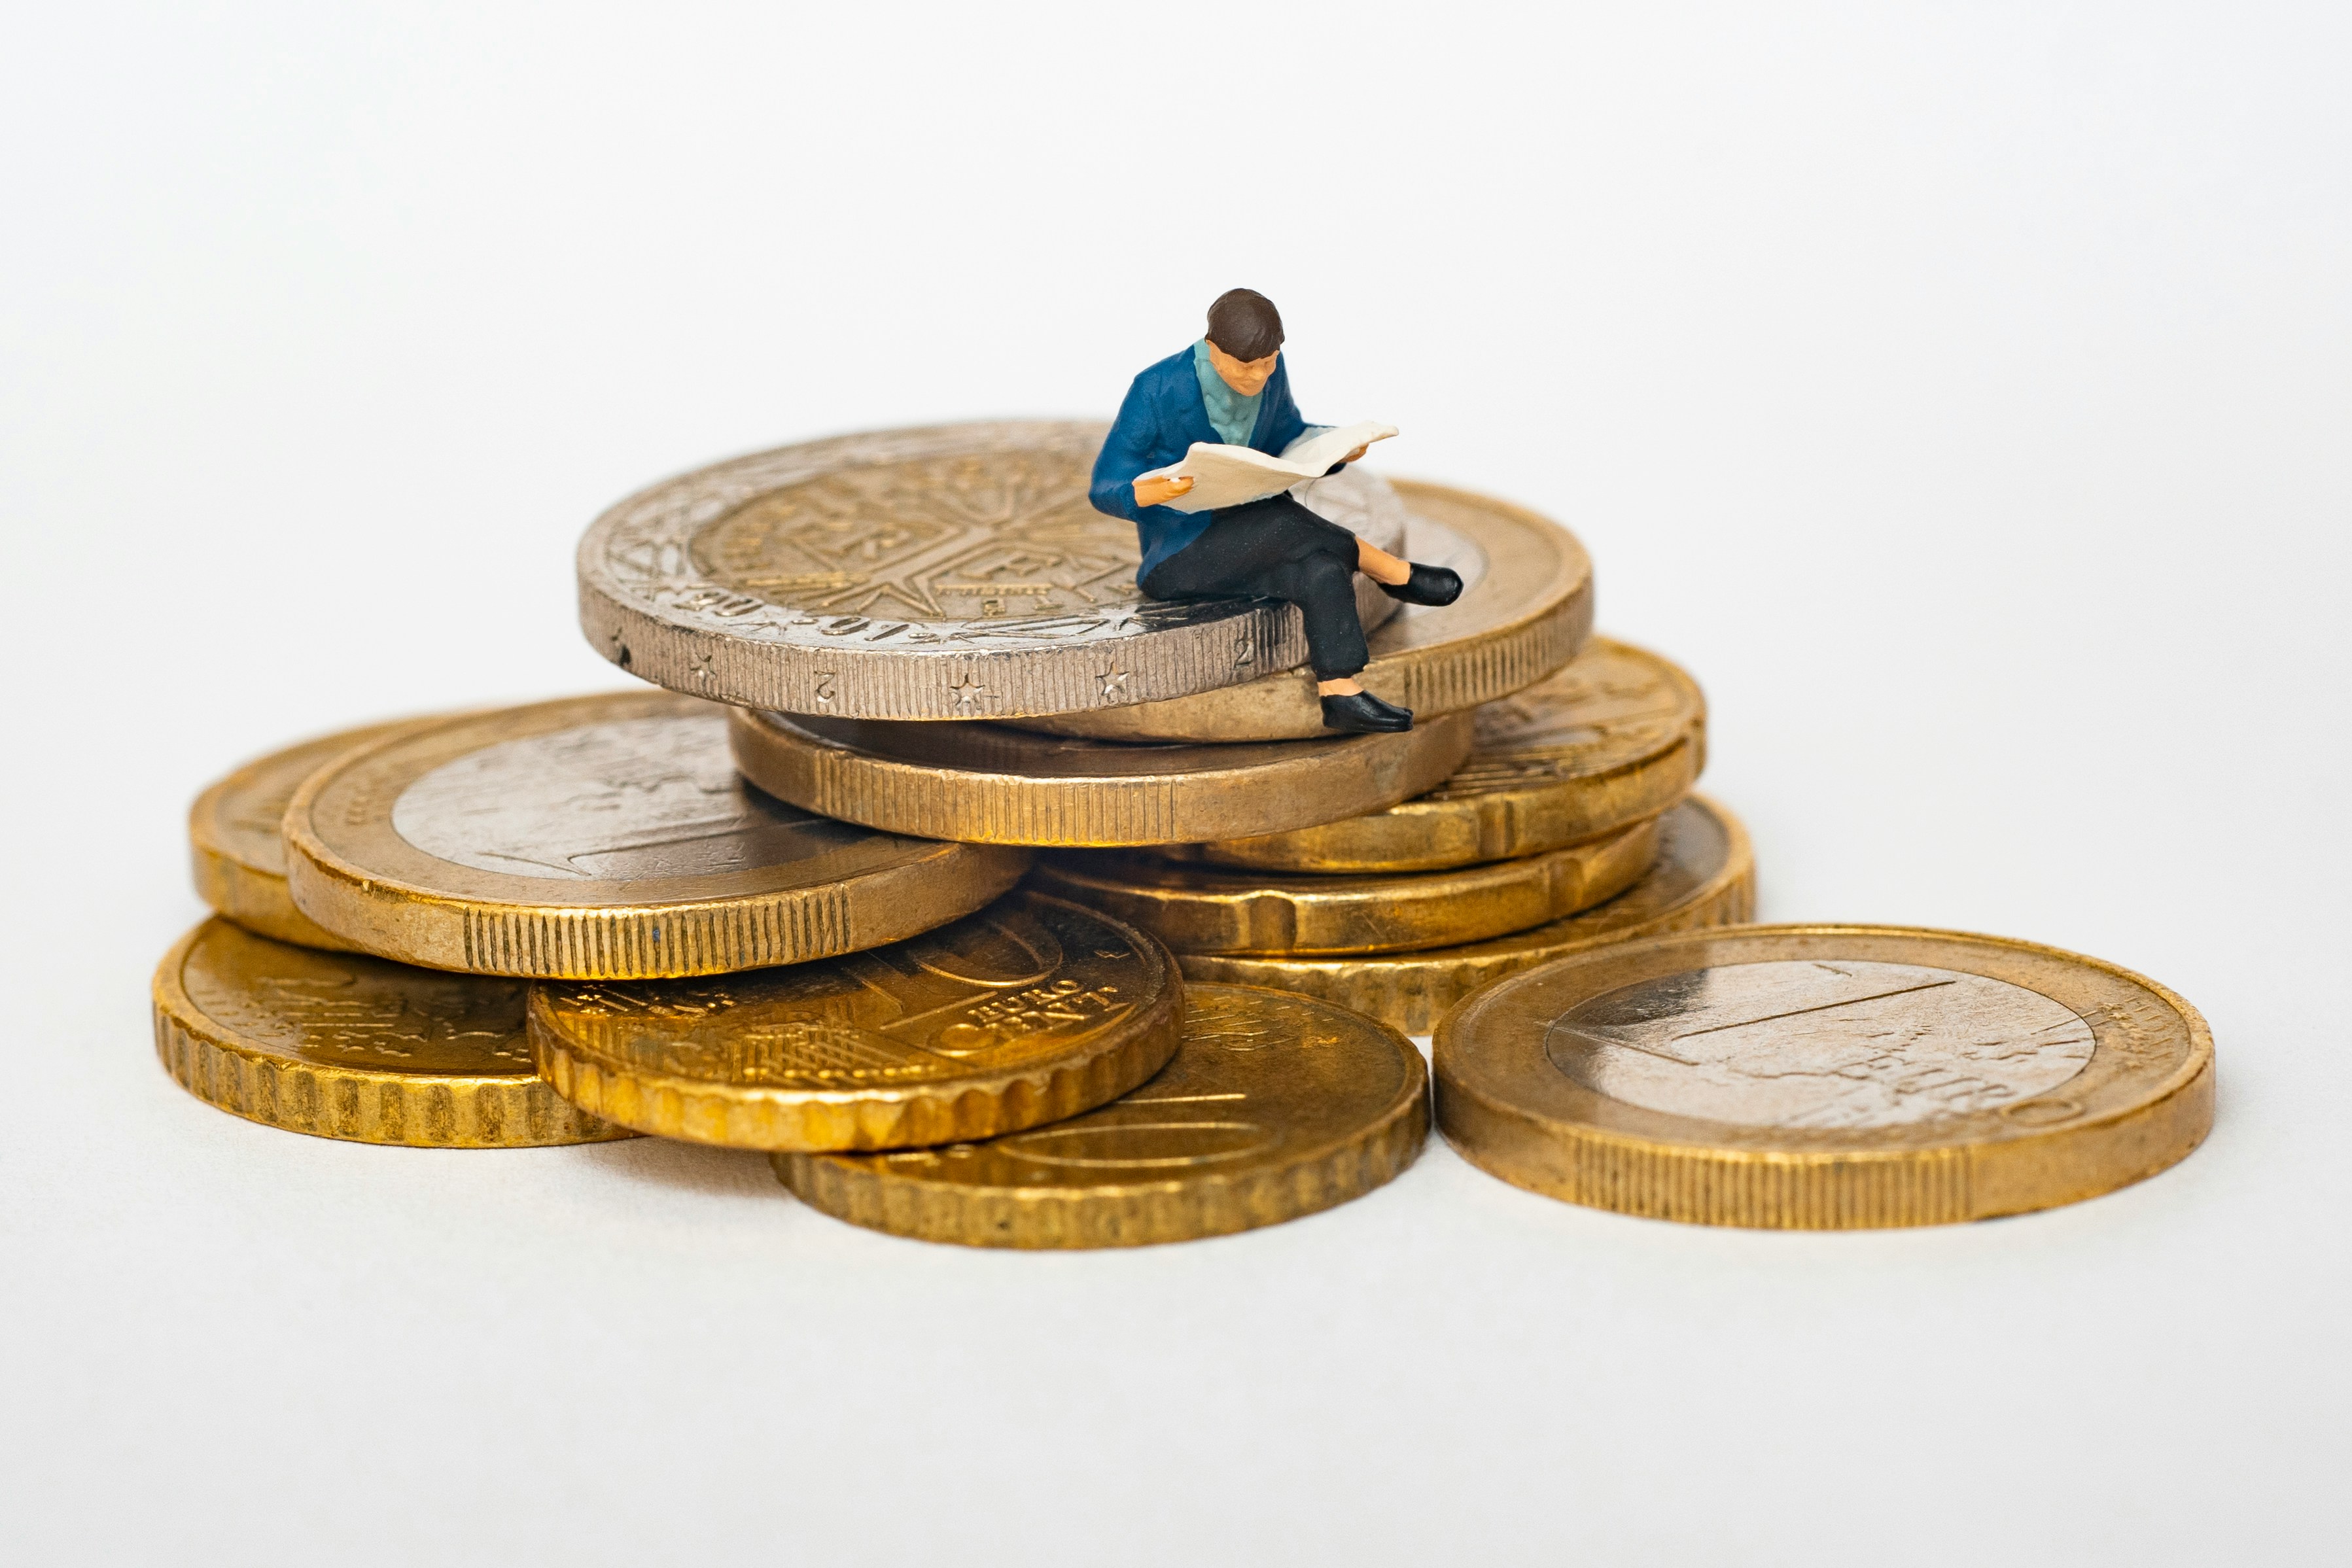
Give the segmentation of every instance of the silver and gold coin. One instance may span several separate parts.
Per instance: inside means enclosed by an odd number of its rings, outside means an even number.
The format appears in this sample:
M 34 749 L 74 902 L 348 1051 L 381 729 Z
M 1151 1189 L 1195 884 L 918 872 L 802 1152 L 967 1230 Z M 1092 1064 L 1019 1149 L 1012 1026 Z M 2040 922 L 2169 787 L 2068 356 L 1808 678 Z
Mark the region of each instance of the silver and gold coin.
M 1339 1205 L 1395 1178 L 1418 1155 L 1427 1137 L 1426 1071 L 1418 1051 L 1396 1031 L 1328 1003 L 1244 987 L 1191 987 L 1182 1041 L 1166 1068 L 1114 1103 L 1063 1122 L 990 1141 L 897 1154 L 773 1155 L 779 1178 L 809 1205 L 849 1222 L 901 1236 L 968 1245 L 1031 1249 L 1100 1248 L 1181 1241 L 1275 1224 Z
M 825 716 L 908 719 L 985 718 L 1125 706 L 1208 690 L 1300 664 L 1307 656 L 1299 611 L 1269 599 L 1161 602 L 1145 600 L 1134 580 L 1140 559 L 1133 523 L 1095 510 L 1087 495 L 1091 466 L 1108 426 L 1093 423 L 1008 422 L 877 432 L 799 444 L 725 462 L 655 486 L 611 508 L 588 529 L 577 554 L 582 626 L 593 646 L 629 673 L 684 693 L 744 706 Z M 1404 506 L 1386 483 L 1358 465 L 1303 488 L 1301 497 L 1320 514 L 1392 552 L 1404 549 Z M 1364 583 L 1358 606 L 1368 628 L 1386 618 L 1397 604 Z
M 1783 1228 L 1860 1228 L 1943 1224 L 2077 1202 L 2148 1176 L 2184 1158 L 2204 1138 L 2213 1117 L 2213 1044 L 2204 1021 L 2184 1000 L 2153 981 L 2097 960 L 2006 938 L 1891 927 L 1822 925 L 1697 932 L 1581 954 L 1515 975 L 1464 1002 L 1438 1025 L 1434 1051 L 1439 1125 L 1466 1159 L 1511 1184 L 1576 1203 L 1685 1222 Z
M 729 757 L 724 708 L 688 698 L 646 690 L 563 700 L 428 723 L 326 764 L 299 789 L 284 818 L 291 892 L 302 913 L 356 948 L 439 969 L 537 977 L 621 978 L 706 974 L 809 960 L 897 941 L 971 913 L 1005 891 L 1027 867 L 1019 851 L 905 838 L 808 814 L 744 787 Z
M 1158 1071 L 1176 1048 L 1184 991 L 1169 955 L 1149 937 L 1101 915 L 1035 894 L 1016 894 L 961 922 L 892 946 L 819 962 L 709 978 L 635 984 L 543 982 L 531 989 L 529 1023 L 540 1071 L 565 1099 L 593 1115 L 651 1134 L 730 1148 L 803 1151 L 887 1149 L 991 1137 L 1076 1115 L 1116 1098 Z
M 1748 920 L 1754 911 L 1754 867 L 1748 835 L 1729 812 L 1703 796 L 1693 796 L 1658 820 L 1658 852 L 1647 872 L 1624 893 L 1580 915 L 1505 936 L 1458 946 L 1395 953 L 1328 956 L 1227 954 L 1181 956 L 1179 960 L 1188 981 L 1262 986 L 1320 998 L 1360 1010 L 1408 1033 L 1425 1033 L 1456 1000 L 1505 976 L 1562 956 L 1606 945 Z
M 1696 682 L 1668 660 L 1609 638 L 1596 638 L 1559 672 L 1523 691 L 1476 708 L 1475 746 L 1465 765 L 1436 789 L 1390 808 L 1322 825 L 1255 838 L 1155 849 L 1162 857 L 1265 871 L 1352 874 L 1431 871 L 1547 852 L 1609 833 L 1664 811 L 1690 790 L 1705 765 L 1705 704 Z
M 1288 874 L 1170 863 L 1144 854 L 1067 853 L 1045 857 L 1031 873 L 1031 884 L 1129 921 L 1181 954 L 1361 955 L 1472 943 L 1565 918 L 1621 894 L 1646 873 L 1654 858 L 1659 836 L 1654 821 L 1631 824 L 1601 838 L 1533 856 L 1451 870 L 1393 875 Z
M 1278 831 L 1375 809 L 1428 789 L 1454 770 L 1468 752 L 1472 733 L 1467 715 L 1440 718 L 1399 734 L 1330 736 L 1312 741 L 1221 746 L 1133 745 L 1046 736 L 997 725 L 945 725 L 812 717 L 735 709 L 729 721 L 736 763 L 758 788 L 805 810 L 891 831 L 976 843 L 1078 847 L 1143 845 Z
M 1426 718 L 1476 707 L 1529 687 L 1570 662 L 1591 632 L 1593 575 L 1584 549 L 1568 530 L 1537 513 L 1496 499 L 1420 482 L 1397 481 L 1410 516 L 1407 544 L 1413 559 L 1457 570 L 1466 587 L 1453 605 L 1407 607 L 1369 637 L 1370 662 L 1358 677 L 1367 689 Z M 1298 669 L 1186 696 L 1020 720 L 1024 727 L 1052 733 L 1129 741 L 1228 742 L 1310 737 L 1322 733 L 1316 682 L 1310 671 Z
M 313 738 L 249 762 L 206 788 L 192 806 L 189 821 L 193 875 L 197 894 L 218 913 L 253 931 L 280 940 L 329 950 L 356 951 L 348 940 L 318 925 L 295 906 L 288 885 L 286 857 L 280 828 L 284 811 L 301 782 L 326 763 L 424 720 L 405 720 L 369 726 Z
M 328 952 L 261 936 L 223 919 L 210 919 L 182 938 L 161 963 L 152 984 L 155 1045 L 165 1069 L 194 1095 L 235 1115 L 292 1131 L 347 1141 L 425 1147 L 524 1147 L 584 1143 L 634 1135 L 565 1103 L 535 1073 L 525 1028 L 525 985 L 520 981 L 441 973 L 355 954 Z

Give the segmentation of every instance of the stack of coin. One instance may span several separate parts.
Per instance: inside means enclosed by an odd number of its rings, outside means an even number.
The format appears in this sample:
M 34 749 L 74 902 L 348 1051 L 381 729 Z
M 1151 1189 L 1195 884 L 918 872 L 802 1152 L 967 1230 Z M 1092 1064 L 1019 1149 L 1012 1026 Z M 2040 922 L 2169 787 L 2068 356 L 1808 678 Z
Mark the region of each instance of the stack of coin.
M 1697 685 L 1669 661 L 1623 643 L 1599 638 L 1565 668 L 1524 690 L 1475 710 L 1475 750 L 1439 789 L 1394 806 L 1304 830 L 1155 849 L 1150 854 L 1069 852 L 1048 855 L 1032 875 L 1035 884 L 1119 915 L 1164 940 L 1192 978 L 1270 985 L 1344 1003 L 1411 1032 L 1426 1031 L 1452 1000 L 1484 983 L 1564 951 L 1688 927 L 1746 919 L 1752 906 L 1753 872 L 1741 829 L 1720 807 L 1689 794 L 1705 761 L 1705 707 Z
M 2116 970 L 1992 940 L 1825 929 L 1744 938 L 1704 930 L 1748 918 L 1754 872 L 1740 825 L 1693 789 L 1705 759 L 1698 686 L 1665 659 L 1589 634 L 1592 572 L 1571 535 L 1520 507 L 1351 468 L 1305 486 L 1310 506 L 1384 549 L 1454 567 L 1467 585 L 1454 605 L 1403 608 L 1361 583 L 1370 690 L 1417 711 L 1408 733 L 1343 737 L 1322 731 L 1297 611 L 1268 600 L 1150 602 L 1136 589 L 1133 532 L 1087 501 L 1099 426 L 1025 423 L 910 430 L 813 443 L 722 464 L 643 491 L 593 523 L 577 557 L 583 627 L 614 664 L 661 687 L 381 725 L 307 742 L 246 767 L 205 791 L 190 819 L 197 886 L 217 913 L 174 946 L 153 981 L 157 1051 L 191 1092 L 243 1118 L 331 1138 L 412 1146 L 515 1148 L 647 1135 L 760 1153 L 811 1207 L 898 1236 L 1020 1249 L 1133 1245 L 1230 1233 L 1333 1207 L 1396 1176 L 1426 1139 L 1432 1078 L 1406 1035 L 1437 1025 L 1442 1124 L 1471 1160 L 1522 1186 L 1638 1213 L 1739 1224 L 1917 1223 L 2064 1202 L 2179 1159 L 2210 1119 L 2210 1040 L 2179 998 Z M 1827 1044 L 1792 1017 L 1838 1016 Z

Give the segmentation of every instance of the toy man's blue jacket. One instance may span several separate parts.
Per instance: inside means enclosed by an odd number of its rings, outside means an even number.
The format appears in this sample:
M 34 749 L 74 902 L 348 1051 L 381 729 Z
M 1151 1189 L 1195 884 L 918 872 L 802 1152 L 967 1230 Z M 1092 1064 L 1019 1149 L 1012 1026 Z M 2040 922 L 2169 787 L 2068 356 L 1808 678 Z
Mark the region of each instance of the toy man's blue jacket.
M 1139 582 L 1160 562 L 1194 541 L 1211 525 L 1212 512 L 1185 512 L 1168 506 L 1137 507 L 1131 485 L 1138 475 L 1178 462 L 1195 442 L 1217 444 L 1222 440 L 1209 423 L 1192 347 L 1187 347 L 1146 369 L 1135 378 L 1093 468 L 1089 497 L 1096 509 L 1134 521 L 1143 552 Z M 1288 389 L 1286 361 L 1280 361 L 1260 393 L 1256 420 L 1247 445 L 1275 456 L 1307 430 Z

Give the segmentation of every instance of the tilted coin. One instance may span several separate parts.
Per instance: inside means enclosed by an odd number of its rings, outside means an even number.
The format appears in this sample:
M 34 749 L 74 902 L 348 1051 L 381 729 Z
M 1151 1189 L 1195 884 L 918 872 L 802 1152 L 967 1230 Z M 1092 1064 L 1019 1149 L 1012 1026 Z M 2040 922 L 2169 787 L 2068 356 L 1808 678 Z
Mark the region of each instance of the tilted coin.
M 704 979 L 634 984 L 543 982 L 531 989 L 529 1023 L 541 1072 L 567 1100 L 603 1118 L 663 1136 L 730 1147 L 770 1150 L 877 1150 L 989 1137 L 1069 1117 L 1115 1099 L 1158 1071 L 1176 1048 L 1184 991 L 1168 954 L 1148 937 L 1102 915 L 1051 899 L 1018 893 L 959 923 L 892 946 L 811 964 Z
M 1023 1249 L 1097 1248 L 1180 1241 L 1270 1225 L 1339 1205 L 1392 1179 L 1415 1159 L 1427 1137 L 1426 1071 L 1417 1050 L 1391 1030 L 1328 1003 L 1248 988 L 1191 987 L 1181 1046 L 1161 1072 L 1118 1101 L 1079 1117 L 986 1142 L 889 1155 L 775 1155 L 779 1178 L 813 1207 L 863 1227 L 929 1240 Z
M 1538 855 L 1446 871 L 1386 875 L 1288 874 L 1170 863 L 1141 853 L 1071 852 L 1045 858 L 1031 873 L 1032 884 L 1131 922 L 1181 954 L 1325 955 L 1382 953 L 1478 941 L 1559 920 L 1613 897 L 1645 874 L 1655 856 L 1658 835 L 1654 821 L 1632 824 L 1604 837 Z
M 2012 939 L 1892 927 L 1792 925 L 1691 933 L 1580 955 L 1515 975 L 1463 1003 L 1438 1025 L 1434 1045 L 1439 1124 L 1464 1156 L 1505 1181 L 1572 1202 L 1685 1222 L 1787 1228 L 1854 1228 L 1942 1224 L 2042 1208 L 2096 1196 L 2164 1170 L 2193 1150 L 2211 1125 L 2213 1046 L 2204 1021 L 2183 999 L 2151 981 L 2104 962 Z
M 523 1147 L 593 1142 L 634 1134 L 579 1112 L 554 1093 L 535 1073 L 524 1023 L 525 985 L 520 981 L 436 972 L 355 954 L 325 952 L 258 936 L 224 920 L 211 918 L 175 944 L 154 974 L 152 999 L 156 1050 L 167 1071 L 196 1097 L 239 1116 L 297 1132 L 356 1142 L 431 1147 Z
M 742 785 L 727 751 L 725 709 L 690 698 L 646 690 L 563 700 L 428 723 L 330 763 L 300 786 L 284 818 L 291 892 L 302 913 L 364 951 L 438 968 L 539 977 L 624 978 L 716 973 L 808 960 L 891 942 L 961 916 L 1005 891 L 1028 863 L 1019 852 L 902 838 L 795 810 Z
M 194 881 L 199 895 L 217 912 L 253 931 L 288 942 L 332 950 L 354 951 L 351 942 L 318 925 L 296 907 L 288 886 L 285 849 L 279 828 L 284 810 L 299 786 L 314 771 L 338 757 L 423 721 L 408 720 L 370 726 L 317 737 L 249 762 L 205 789 L 192 806 L 189 821 Z
M 1560 671 L 1537 685 L 1475 709 L 1475 740 L 1468 761 L 1435 790 L 1390 808 L 1318 826 L 1255 838 L 1156 849 L 1162 857 L 1262 870 L 1329 874 L 1428 871 L 1540 853 L 1593 838 L 1662 812 L 1689 791 L 1705 764 L 1705 706 L 1699 689 L 1683 671 L 1661 657 L 1612 640 L 1597 637 Z
M 1463 594 L 1447 607 L 1408 606 L 1368 639 L 1372 660 L 1358 676 L 1365 688 L 1423 718 L 1469 709 L 1530 686 L 1569 662 L 1589 634 L 1592 613 L 1592 572 L 1583 548 L 1565 528 L 1532 511 L 1481 496 L 1419 482 L 1396 482 L 1410 514 L 1407 543 L 1414 559 L 1454 568 L 1465 580 Z M 1180 698 L 1021 720 L 1025 728 L 1110 739 L 1212 742 L 1308 737 L 1323 732 L 1313 673 L 1299 669 Z
M 1649 869 L 1627 892 L 1584 913 L 1507 936 L 1454 946 L 1351 956 L 1185 955 L 1179 960 L 1188 981 L 1256 985 L 1319 997 L 1371 1015 L 1408 1033 L 1425 1033 L 1456 1000 L 1504 976 L 1572 952 L 1684 930 L 1746 921 L 1754 910 L 1754 868 L 1747 834 L 1731 814 L 1705 797 L 1693 796 L 1660 818 L 1658 854 Z
M 781 711 L 882 718 L 986 718 L 1114 706 L 1199 692 L 1301 664 L 1307 657 L 1300 612 L 1262 598 L 1155 603 L 1134 582 L 1140 556 L 1134 524 L 1093 509 L 1087 490 L 1106 424 L 1016 421 L 887 431 L 809 443 L 735 459 L 656 485 L 607 510 L 586 532 L 577 555 L 582 627 L 593 646 L 630 674 L 695 695 Z M 1384 482 L 1357 465 L 1300 492 L 1318 512 L 1393 553 L 1404 549 L 1403 504 Z M 1368 628 L 1397 605 L 1366 582 L 1357 597 Z
M 807 717 L 736 709 L 730 715 L 730 737 L 739 768 L 760 789 L 813 811 L 894 831 L 979 843 L 1093 847 L 1151 844 L 1276 831 L 1373 809 L 1425 790 L 1450 774 L 1467 754 L 1472 734 L 1467 715 L 1440 718 L 1402 733 L 1324 737 L 1309 741 L 1220 746 L 1134 745 L 1046 736 L 992 724 L 948 725 Z

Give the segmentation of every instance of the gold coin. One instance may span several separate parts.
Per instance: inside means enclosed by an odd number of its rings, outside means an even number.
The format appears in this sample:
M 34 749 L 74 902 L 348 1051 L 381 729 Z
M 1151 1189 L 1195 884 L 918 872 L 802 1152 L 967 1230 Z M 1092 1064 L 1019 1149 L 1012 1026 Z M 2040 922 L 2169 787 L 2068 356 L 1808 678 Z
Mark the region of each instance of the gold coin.
M 1694 796 L 1659 819 L 1659 851 L 1650 869 L 1624 894 L 1581 914 L 1509 936 L 1454 946 L 1353 956 L 1186 955 L 1178 960 L 1188 981 L 1257 985 L 1318 997 L 1370 1015 L 1409 1033 L 1425 1033 L 1455 1001 L 1497 978 L 1571 952 L 1678 931 L 1746 921 L 1753 912 L 1754 870 L 1748 837 L 1734 817 L 1705 797 Z
M 1156 1072 L 1175 1049 L 1183 1013 L 1183 988 L 1165 950 L 1129 926 L 1059 901 L 1019 893 L 963 921 L 892 946 L 804 965 L 698 980 L 632 984 L 545 982 L 532 988 L 529 1023 L 541 1072 L 568 1100 L 597 1116 L 667 1137 L 738 1148 L 802 1150 L 883 1149 L 989 1137 L 1077 1114 L 1116 1098 Z
M 1016 852 L 895 837 L 788 808 L 742 785 L 727 752 L 725 709 L 695 699 L 648 691 L 575 698 L 427 723 L 328 764 L 300 786 L 284 818 L 291 892 L 302 913 L 365 951 L 436 968 L 539 977 L 623 978 L 704 974 L 807 960 L 895 941 L 971 913 L 1012 885 L 1029 858 Z
M 1156 849 L 1161 857 L 1261 870 L 1324 873 L 1423 872 L 1540 853 L 1599 836 L 1664 810 L 1691 789 L 1705 763 L 1705 706 L 1697 685 L 1671 662 L 1622 643 L 1597 637 L 1568 665 L 1538 685 L 1475 709 L 1474 749 L 1465 764 L 1436 789 L 1392 807 L 1327 824 L 1254 838 Z
M 255 935 L 224 920 L 211 918 L 175 944 L 153 977 L 152 1001 L 157 1052 L 173 1077 L 203 1101 L 247 1119 L 306 1134 L 356 1142 L 427 1147 L 523 1147 L 583 1143 L 634 1135 L 571 1107 L 535 1075 L 524 1024 L 523 982 L 429 971 L 355 954 L 324 952 Z
M 1465 578 L 1465 591 L 1448 607 L 1407 606 L 1369 637 L 1371 661 L 1358 677 L 1368 691 L 1413 710 L 1419 719 L 1466 710 L 1528 687 L 1568 663 L 1590 633 L 1593 578 L 1588 556 L 1571 533 L 1537 513 L 1495 499 L 1424 483 L 1396 481 L 1411 514 L 1409 545 L 1416 559 L 1454 568 Z M 1323 733 L 1314 675 L 1299 668 L 1187 696 L 1018 720 L 1021 727 L 1044 732 L 1129 741 L 1226 742 L 1312 737 Z
M 1393 1030 L 1328 1003 L 1254 988 L 1209 985 L 1189 989 L 1182 1044 L 1160 1073 L 1115 1103 L 1068 1121 L 984 1142 L 887 1155 L 775 1155 L 778 1177 L 810 1206 L 846 1221 L 902 1236 L 970 1245 L 1031 1249 L 1132 1246 L 1199 1239 L 1280 1222 L 1339 1205 L 1392 1179 L 1415 1159 L 1427 1137 L 1426 1072 L 1418 1051 Z
M 1298 826 L 1378 808 L 1427 789 L 1453 772 L 1468 752 L 1472 730 L 1467 716 L 1438 719 L 1397 735 L 1329 736 L 1312 741 L 1220 746 L 1134 745 L 1036 735 L 1002 726 L 820 718 L 736 709 L 730 714 L 736 764 L 760 789 L 807 810 L 885 830 L 975 843 L 1107 848 L 1227 837 Z
M 1632 824 L 1601 839 L 1534 856 L 1455 870 L 1393 875 L 1292 875 L 1167 863 L 1141 854 L 1073 854 L 1047 857 L 1031 873 L 1032 884 L 1133 923 L 1181 954 L 1370 954 L 1474 942 L 1558 920 L 1613 897 L 1644 874 L 1654 858 L 1658 836 L 1654 821 Z
M 2097 960 L 2007 938 L 1891 927 L 1786 925 L 1692 933 L 1571 956 L 1509 977 L 1465 1002 L 1439 1024 L 1434 1047 L 1439 1124 L 1464 1156 L 1505 1181 L 1571 1202 L 1693 1223 L 1811 1229 L 1919 1226 L 1989 1218 L 2074 1202 L 2149 1176 L 2188 1155 L 2211 1126 L 2213 1045 L 2204 1020 L 2182 999 L 2152 981 Z
M 285 809 L 299 784 L 326 762 L 421 721 L 408 720 L 370 726 L 317 737 L 249 762 L 205 789 L 193 803 L 189 821 L 194 882 L 200 896 L 220 914 L 257 933 L 284 941 L 339 951 L 355 951 L 351 942 L 318 925 L 296 907 L 288 888 L 286 857 L 279 826 Z

